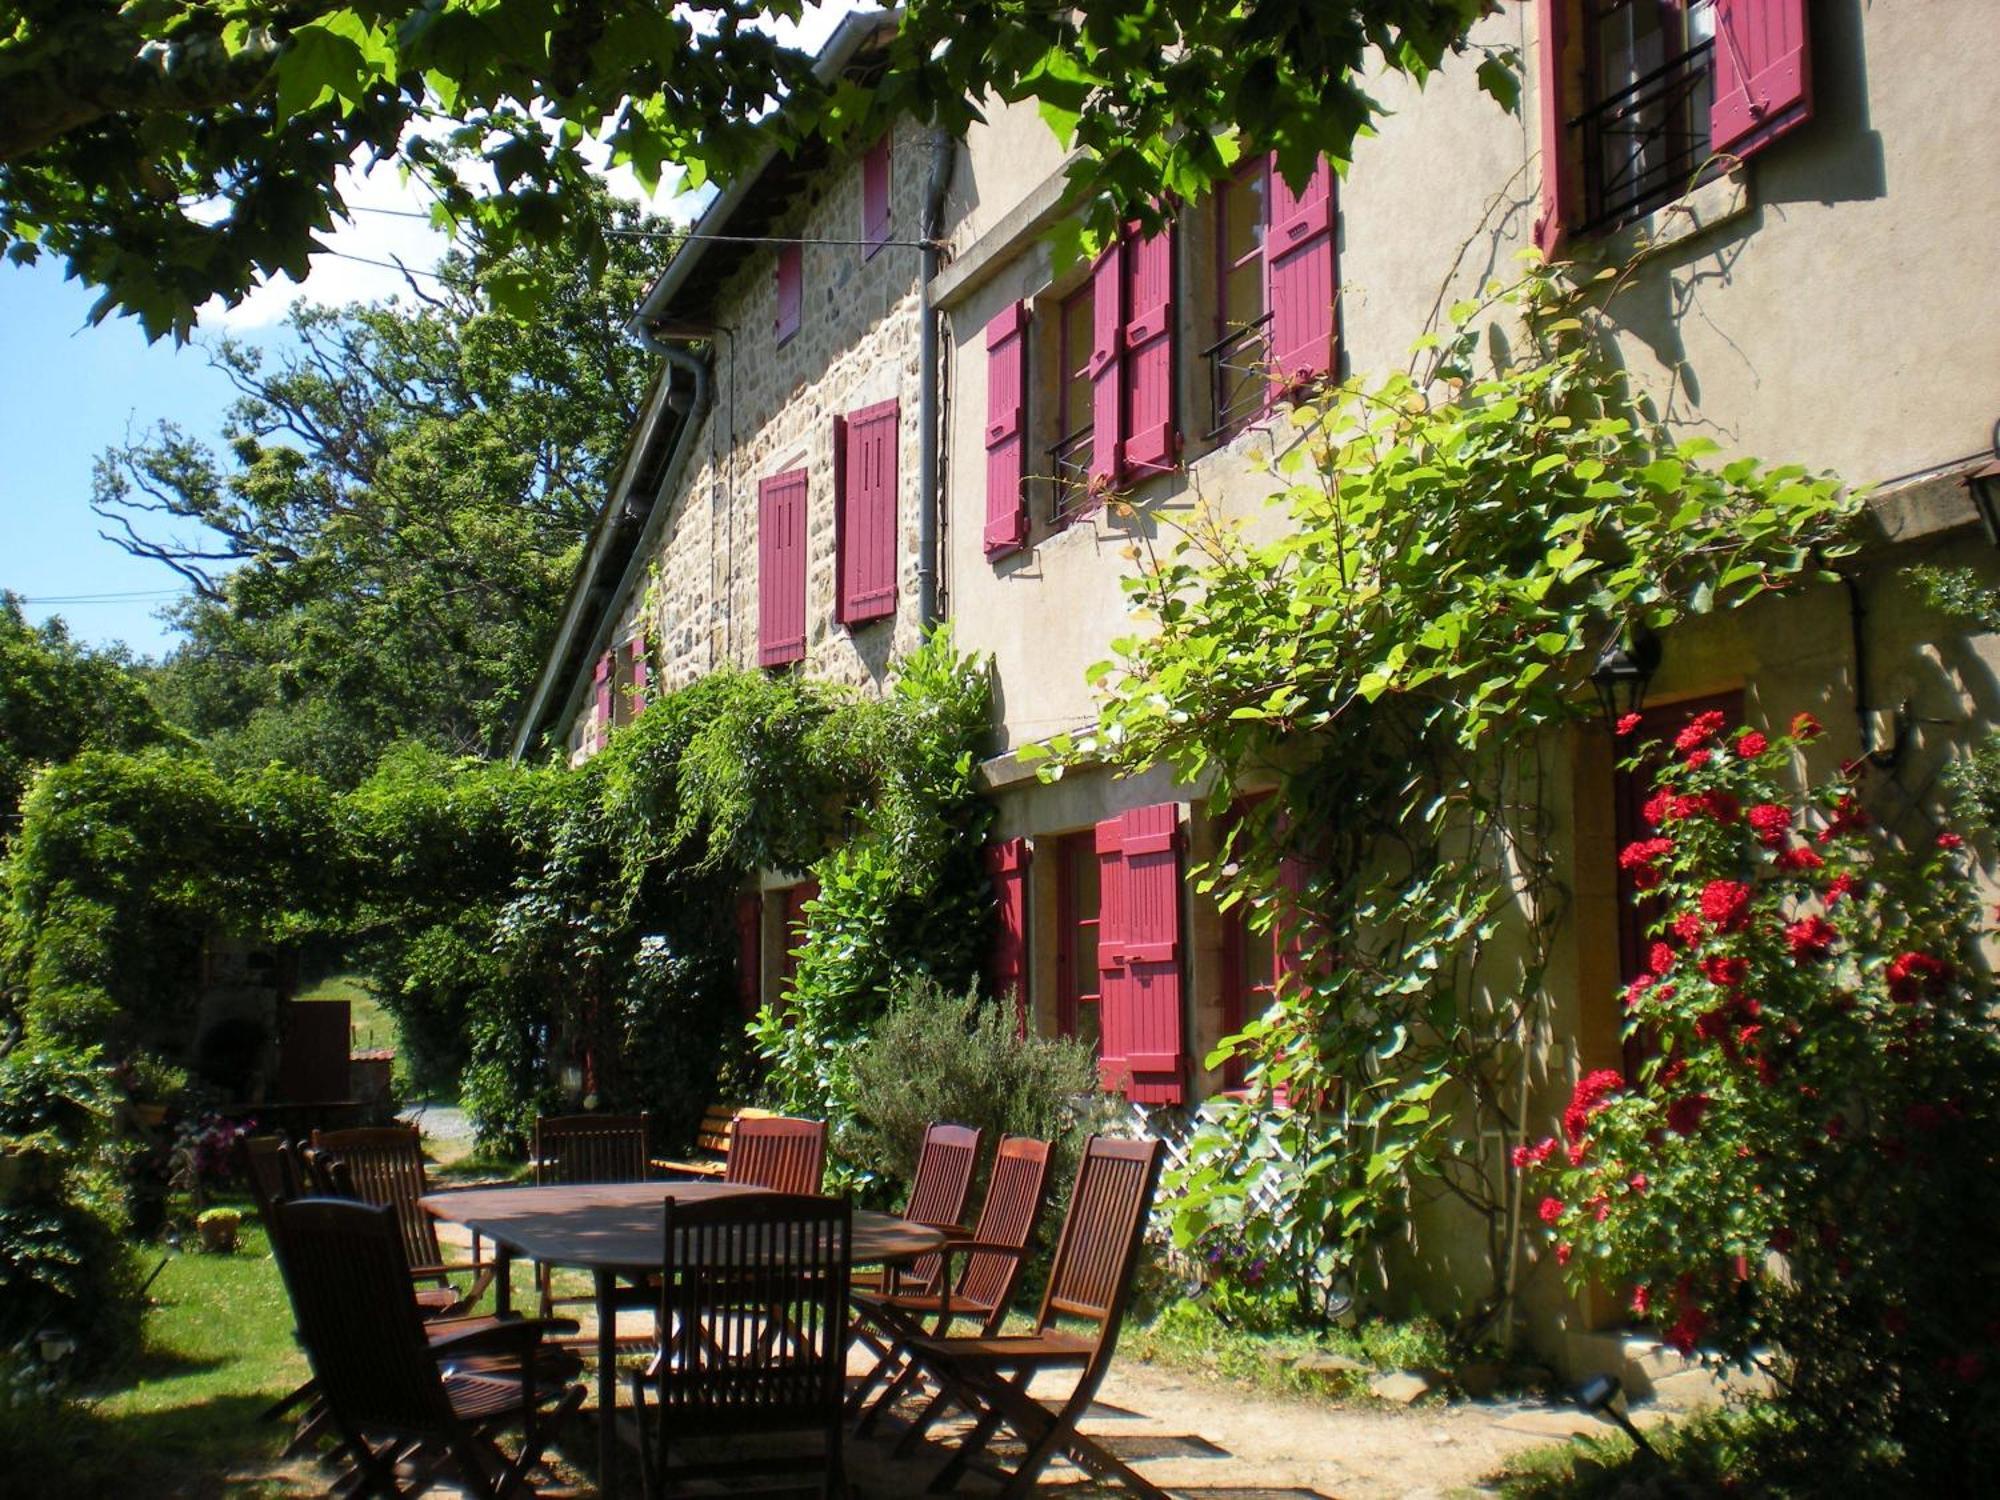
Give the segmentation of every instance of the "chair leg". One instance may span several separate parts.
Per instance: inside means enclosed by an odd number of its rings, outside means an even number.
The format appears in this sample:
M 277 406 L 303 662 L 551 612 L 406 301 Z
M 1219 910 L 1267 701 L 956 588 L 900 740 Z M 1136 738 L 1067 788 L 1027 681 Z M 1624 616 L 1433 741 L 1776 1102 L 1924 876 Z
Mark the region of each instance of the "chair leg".
M 947 1389 L 942 1389 L 932 1397 L 909 1428 L 903 1433 L 892 1452 L 897 1457 L 906 1457 L 913 1452 L 932 1426 L 944 1415 L 950 1404 L 958 1399 Z
M 970 1397 L 978 1403 L 973 1409 L 979 1412 L 979 1418 L 972 1432 L 961 1441 L 951 1458 L 934 1478 L 928 1488 L 931 1493 L 947 1493 L 953 1491 L 972 1461 L 980 1455 L 992 1440 L 1003 1420 L 1002 1408 L 989 1394 L 1009 1384 L 1024 1390 L 1031 1373 L 1024 1370 L 1015 1375 L 1011 1382 L 1002 1382 L 995 1376 L 987 1389 L 977 1388 L 968 1380 L 956 1394 L 961 1401 Z M 951 1390 L 951 1382 L 947 1382 L 947 1390 Z

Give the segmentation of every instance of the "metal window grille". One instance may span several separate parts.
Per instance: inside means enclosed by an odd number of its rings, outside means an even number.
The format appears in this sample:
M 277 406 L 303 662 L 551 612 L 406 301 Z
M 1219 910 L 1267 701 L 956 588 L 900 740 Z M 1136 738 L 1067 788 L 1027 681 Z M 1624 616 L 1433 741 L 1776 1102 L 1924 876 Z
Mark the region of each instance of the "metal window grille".
M 1646 214 L 1686 192 L 1709 156 L 1709 101 L 1712 90 L 1712 42 L 1704 39 L 1599 100 L 1570 123 L 1580 138 L 1586 218 L 1581 233 L 1614 228 Z

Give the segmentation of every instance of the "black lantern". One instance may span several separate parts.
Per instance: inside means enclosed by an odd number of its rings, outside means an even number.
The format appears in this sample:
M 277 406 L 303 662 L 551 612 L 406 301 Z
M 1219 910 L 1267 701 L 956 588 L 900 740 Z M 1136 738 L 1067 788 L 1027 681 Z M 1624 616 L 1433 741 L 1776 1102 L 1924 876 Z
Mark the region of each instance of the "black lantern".
M 1660 663 L 1661 647 L 1657 637 L 1641 625 L 1635 628 L 1628 640 L 1622 628 L 1612 634 L 1601 649 L 1590 677 L 1608 727 L 1614 731 L 1621 717 L 1640 711 L 1646 690 Z

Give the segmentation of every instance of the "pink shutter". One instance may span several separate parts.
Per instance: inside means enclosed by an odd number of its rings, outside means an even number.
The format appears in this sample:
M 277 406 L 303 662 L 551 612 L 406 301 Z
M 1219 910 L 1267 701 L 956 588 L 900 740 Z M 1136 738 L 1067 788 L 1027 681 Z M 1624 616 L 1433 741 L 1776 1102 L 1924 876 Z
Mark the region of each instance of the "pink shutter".
M 1714 91 L 1710 123 L 1711 151 L 1746 157 L 1811 117 L 1810 62 L 1805 0 L 1714 0 Z
M 782 344 L 799 331 L 802 321 L 802 247 L 796 243 L 779 246 L 776 257 L 774 337 L 777 343 Z
M 1094 844 L 1100 872 L 1098 926 L 1099 1085 L 1106 1090 L 1124 1090 L 1131 1077 L 1126 1061 L 1131 1004 L 1131 974 L 1123 950 L 1125 870 L 1124 831 L 1121 818 L 1114 817 L 1095 824 Z
M 646 636 L 642 633 L 633 636 L 631 644 L 631 714 L 635 718 L 644 712 L 648 702 L 649 668 Z
M 862 165 L 863 187 L 863 238 L 867 247 L 863 258 L 871 258 L 888 239 L 890 231 L 890 140 L 886 135 L 865 153 Z
M 744 892 L 737 897 L 736 919 L 738 941 L 738 989 L 741 1014 L 747 1019 L 755 1016 L 762 1005 L 762 899 L 757 892 Z
M 803 659 L 805 638 L 805 544 L 806 472 L 800 469 L 765 479 L 759 485 L 758 561 L 759 565 L 759 665 L 778 665 Z
M 596 743 L 601 745 L 611 726 L 613 718 L 613 652 L 606 651 L 598 660 L 593 671 L 592 730 Z
M 1122 354 L 1124 245 L 1116 240 L 1102 252 L 1092 272 L 1093 344 L 1087 367 L 1092 385 L 1092 439 L 1089 478 L 1093 489 L 1116 485 L 1123 471 L 1124 365 Z
M 1268 221 L 1265 244 L 1269 305 L 1272 314 L 1270 363 L 1280 390 L 1336 372 L 1335 315 L 1336 280 L 1334 175 L 1330 163 L 1322 157 L 1303 191 L 1292 193 L 1273 159 L 1268 176 Z
M 1568 43 L 1568 12 L 1574 0 L 1536 0 L 1536 86 L 1541 163 L 1538 216 L 1533 227 L 1534 244 L 1552 258 L 1566 239 L 1567 181 L 1569 156 L 1569 134 L 1566 109 L 1565 59 Z
M 897 458 L 899 427 L 899 404 L 891 399 L 836 420 L 838 567 L 838 619 L 852 625 L 893 615 L 897 591 Z
M 1127 472 L 1135 477 L 1164 472 L 1174 467 L 1178 446 L 1174 421 L 1174 234 L 1170 224 L 1154 235 L 1129 237 L 1125 248 L 1126 312 L 1124 331 L 1126 402 L 1124 461 Z
M 1181 1103 L 1184 1091 L 1185 1056 L 1180 945 L 1181 909 L 1178 808 L 1173 802 L 1129 810 L 1120 819 L 1124 862 L 1121 897 L 1121 941 L 1127 991 L 1122 1055 L 1129 1073 L 1128 1097 L 1141 1104 Z M 1112 1029 L 1108 1012 L 1104 1029 Z
M 988 323 L 985 333 L 987 354 L 986 497 L 985 551 L 988 558 L 998 558 L 1019 549 L 1026 541 L 1025 465 L 1026 317 L 1024 304 L 1018 300 Z
M 987 868 L 994 884 L 997 921 L 991 968 L 992 991 L 1001 1003 L 1011 1002 L 1015 1011 L 1017 1035 L 1026 1037 L 1028 1029 L 1027 986 L 1026 874 L 1030 856 L 1027 841 L 1021 837 L 990 843 L 985 850 Z
M 849 579 L 852 565 L 850 555 L 854 547 L 852 518 L 849 505 L 850 473 L 850 416 L 836 414 L 832 420 L 832 441 L 831 445 L 835 565 L 833 612 L 834 622 L 848 624 Z

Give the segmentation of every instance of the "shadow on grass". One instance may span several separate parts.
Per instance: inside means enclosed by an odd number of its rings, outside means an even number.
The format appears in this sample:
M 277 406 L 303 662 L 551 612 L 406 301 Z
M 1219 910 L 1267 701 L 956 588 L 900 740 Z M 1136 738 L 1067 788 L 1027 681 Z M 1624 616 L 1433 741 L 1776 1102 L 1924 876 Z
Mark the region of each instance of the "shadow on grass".
M 257 1420 L 269 1402 L 259 1395 L 219 1395 L 185 1405 L 110 1414 L 91 1404 L 26 1408 L 0 1415 L 0 1444 L 10 1474 L 34 1476 L 35 1494 L 71 1497 L 165 1495 L 180 1500 L 206 1500 L 210 1496 L 251 1497 L 310 1493 L 300 1486 L 255 1477 L 257 1471 L 274 1467 L 286 1429 Z

